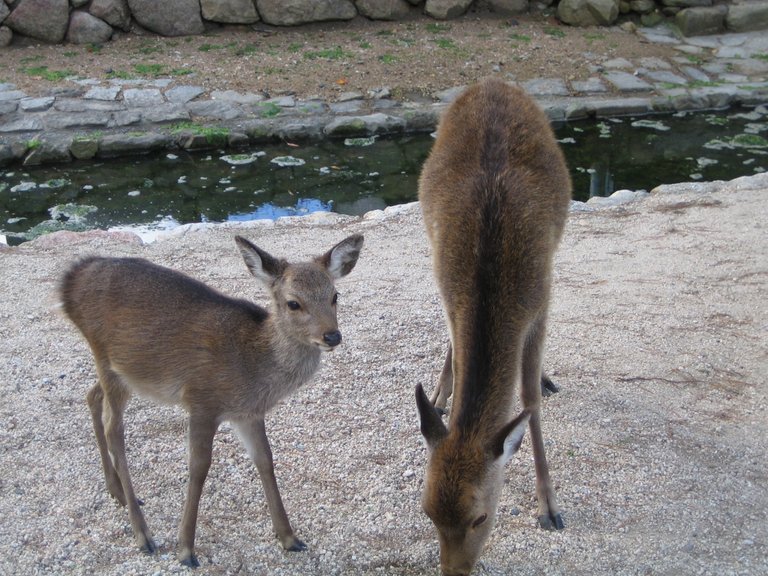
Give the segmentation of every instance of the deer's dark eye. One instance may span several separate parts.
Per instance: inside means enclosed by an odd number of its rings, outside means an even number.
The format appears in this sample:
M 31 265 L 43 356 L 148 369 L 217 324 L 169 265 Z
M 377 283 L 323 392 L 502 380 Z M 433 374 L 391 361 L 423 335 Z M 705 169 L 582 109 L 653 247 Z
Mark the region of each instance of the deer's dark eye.
M 338 293 L 335 293 L 332 300 L 332 304 L 335 305 L 337 304 L 338 298 Z
M 472 528 L 476 528 L 483 524 L 487 519 L 487 514 L 483 513 L 485 514 L 483 514 L 477 518 L 475 520 L 472 524 Z
M 290 310 L 297 311 L 301 309 L 301 305 L 297 302 L 293 300 L 289 300 L 288 302 L 287 300 L 287 305 Z

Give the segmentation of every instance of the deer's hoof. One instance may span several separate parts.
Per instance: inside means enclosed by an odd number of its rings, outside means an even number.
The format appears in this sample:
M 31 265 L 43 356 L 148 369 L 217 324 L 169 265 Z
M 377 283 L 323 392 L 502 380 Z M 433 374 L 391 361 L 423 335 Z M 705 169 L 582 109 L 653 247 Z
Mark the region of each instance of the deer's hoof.
M 552 515 L 543 515 L 538 517 L 540 527 L 546 530 L 560 530 L 564 528 L 564 524 L 560 513 Z
M 182 565 L 192 569 L 197 568 L 201 565 L 200 564 L 196 556 L 193 554 L 187 557 L 180 560 L 180 562 Z
M 294 537 L 293 542 L 286 546 L 285 547 L 286 550 L 292 552 L 299 552 L 307 550 L 307 545 L 302 541 Z
M 152 555 L 157 552 L 157 546 L 151 538 L 147 538 L 144 544 L 140 546 L 140 551 L 147 555 Z
M 546 375 L 542 375 L 541 380 L 541 393 L 543 397 L 547 397 L 559 392 L 559 389 L 555 383 Z

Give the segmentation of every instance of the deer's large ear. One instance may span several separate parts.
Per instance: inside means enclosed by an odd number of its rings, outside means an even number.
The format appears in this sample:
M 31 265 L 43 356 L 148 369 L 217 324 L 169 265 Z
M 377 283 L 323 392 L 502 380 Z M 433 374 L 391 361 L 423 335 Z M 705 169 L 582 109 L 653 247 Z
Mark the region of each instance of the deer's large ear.
M 490 447 L 493 457 L 502 459 L 502 465 L 505 465 L 509 460 L 519 449 L 531 416 L 529 411 L 525 410 L 519 415 L 501 429 L 494 438 Z
M 416 400 L 420 422 L 420 429 L 428 448 L 433 451 L 439 443 L 446 437 L 448 433 L 447 429 L 442 420 L 440 415 L 428 398 L 425 393 L 422 386 L 419 383 L 416 387 Z
M 270 284 L 273 280 L 281 275 L 284 270 L 286 263 L 284 260 L 276 259 L 241 236 L 235 236 L 235 240 L 247 267 L 254 276 L 266 284 Z
M 326 253 L 318 258 L 317 260 L 325 266 L 329 273 L 334 279 L 338 279 L 348 274 L 354 267 L 357 261 L 364 241 L 364 237 L 358 233 L 347 238 L 336 245 Z

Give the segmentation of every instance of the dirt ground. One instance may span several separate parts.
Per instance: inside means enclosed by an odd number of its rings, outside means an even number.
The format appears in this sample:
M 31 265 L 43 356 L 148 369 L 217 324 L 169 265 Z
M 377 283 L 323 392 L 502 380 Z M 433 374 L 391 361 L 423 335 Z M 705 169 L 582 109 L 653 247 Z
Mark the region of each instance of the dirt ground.
M 174 38 L 119 33 L 112 41 L 99 46 L 24 44 L 4 49 L 0 65 L 0 82 L 10 82 L 34 97 L 63 86 L 75 86 L 61 78 L 72 76 L 90 79 L 171 77 L 174 83 L 199 85 L 208 90 L 234 90 L 240 92 L 260 92 L 273 96 L 294 94 L 302 98 L 317 96 L 332 102 L 343 93 L 353 91 L 364 93 L 387 86 L 395 98 L 412 99 L 429 96 L 441 90 L 471 83 L 490 74 L 520 81 L 550 77 L 584 80 L 592 74 L 590 67 L 613 57 L 669 56 L 674 52 L 670 47 L 647 43 L 641 36 L 614 28 L 573 28 L 540 16 L 509 18 L 486 12 L 475 12 L 455 20 L 440 22 L 423 16 L 400 22 L 369 21 L 361 16 L 351 21 L 285 28 L 263 25 L 216 28 L 201 36 Z
M 186 272 L 231 295 L 264 302 L 264 296 L 238 256 L 232 235 L 242 234 L 273 254 L 298 259 L 319 253 L 351 233 L 363 233 L 367 240 L 353 274 L 338 283 L 341 349 L 324 357 L 319 374 L 266 418 L 282 494 L 296 532 L 310 547 L 305 553 L 285 553 L 274 539 L 257 473 L 227 424 L 218 434 L 198 524 L 197 549 L 202 566 L 195 574 L 318 575 L 417 575 L 438 573 L 437 535 L 419 506 L 425 460 L 413 399 L 417 382 L 432 390 L 442 365 L 446 335 L 418 207 L 392 208 L 383 220 L 322 215 L 282 221 L 202 227 L 147 246 L 103 233 L 50 235 L 13 249 L 0 247 L 0 512 L 0 574 L 184 574 L 175 559 L 176 534 L 186 483 L 183 412 L 134 399 L 127 412 L 127 446 L 137 491 L 161 552 L 149 558 L 136 550 L 125 511 L 107 495 L 84 397 L 96 379 L 90 354 L 77 330 L 55 311 L 57 280 L 72 260 L 86 254 L 139 256 Z M 567 528 L 554 534 L 537 528 L 533 465 L 528 438 L 508 469 L 497 523 L 476 575 L 754 575 L 768 573 L 768 392 L 766 385 L 768 326 L 768 178 L 764 175 L 729 183 L 679 185 L 636 204 L 571 215 L 557 259 L 546 366 L 562 390 L 544 402 L 543 419 L 548 458 Z

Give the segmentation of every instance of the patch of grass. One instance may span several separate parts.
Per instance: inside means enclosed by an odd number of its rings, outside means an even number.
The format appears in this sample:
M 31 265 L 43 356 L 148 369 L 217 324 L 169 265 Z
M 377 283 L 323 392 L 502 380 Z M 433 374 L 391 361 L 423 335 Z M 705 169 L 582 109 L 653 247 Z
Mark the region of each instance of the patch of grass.
M 101 52 L 103 48 L 103 44 L 94 43 L 90 43 L 86 45 L 86 50 L 87 52 L 97 54 Z
M 304 51 L 303 58 L 312 60 L 322 58 L 332 60 L 339 60 L 347 57 L 347 55 L 340 46 L 335 46 L 337 47 L 313 51 Z
M 109 79 L 121 79 L 126 80 L 136 78 L 132 73 L 121 70 L 112 70 L 107 73 L 106 77 Z
M 379 59 L 382 63 L 387 64 L 391 64 L 396 63 L 397 59 L 394 55 L 390 54 L 383 54 L 379 56 Z
M 302 50 L 303 44 L 301 43 L 295 42 L 288 45 L 288 52 L 293 53 L 297 53 Z
M 690 54 L 685 56 L 686 59 L 690 62 L 695 65 L 700 65 L 704 63 L 704 61 L 701 57 L 694 55 L 690 55 Z
M 426 31 L 433 34 L 439 34 L 444 33 L 451 30 L 452 26 L 450 24 L 440 23 L 432 22 L 434 23 L 428 23 L 425 27 Z
M 151 76 L 159 76 L 165 73 L 164 68 L 161 64 L 148 64 L 141 63 L 137 64 L 134 64 L 133 68 L 138 75 Z
M 62 55 L 68 58 L 78 57 L 78 52 L 74 51 L 66 51 L 62 53 Z
M 36 138 L 32 138 L 34 139 L 27 140 L 26 143 L 27 150 L 33 150 L 37 148 L 41 145 L 41 141 Z
M 768 61 L 768 53 L 758 53 L 756 54 L 752 54 L 751 56 L 752 58 L 764 61 Z
M 204 52 L 208 52 L 216 50 L 221 50 L 225 48 L 225 46 L 220 44 L 203 43 L 198 47 L 198 51 Z
M 384 30 L 377 31 L 376 34 L 378 36 L 390 36 L 395 35 L 393 31 L 388 29 L 384 29 Z
M 30 76 L 54 82 L 60 81 L 75 74 L 73 72 L 66 70 L 49 70 L 47 66 L 39 66 L 37 67 L 22 68 L 21 72 Z
M 509 35 L 510 39 L 526 43 L 530 43 L 532 39 L 531 38 L 530 36 L 522 34 L 518 34 L 514 33 L 516 34 L 511 34 Z
M 372 46 L 369 42 L 365 41 L 363 41 L 359 43 L 359 47 L 362 49 L 368 49 L 372 48 Z
M 44 60 L 44 56 L 40 55 L 32 55 L 34 56 L 29 56 L 21 58 L 19 61 L 22 64 L 27 64 L 37 62 Z
M 583 34 L 584 39 L 590 44 L 594 41 L 599 40 L 605 40 L 606 36 L 604 34 L 595 32 L 588 32 Z
M 248 44 L 241 47 L 236 47 L 232 52 L 237 56 L 241 56 L 252 55 L 258 53 L 259 49 L 256 44 Z
M 194 71 L 190 69 L 184 68 L 180 68 L 182 69 L 174 69 L 170 70 L 168 74 L 171 76 L 176 77 L 184 76 L 189 75 L 194 73 Z
M 566 34 L 563 30 L 558 27 L 550 26 L 546 26 L 543 30 L 545 34 L 546 34 L 554 38 L 562 38 L 566 36 Z
M 154 54 L 155 53 L 159 53 L 162 51 L 160 47 L 146 43 L 145 43 L 135 50 L 139 53 L 146 55 Z
M 259 115 L 264 118 L 271 118 L 276 116 L 280 114 L 281 110 L 280 106 L 279 106 L 273 102 L 266 102 L 257 104 Z
M 197 135 L 204 136 L 208 144 L 215 145 L 225 144 L 230 134 L 229 128 L 219 127 L 215 127 L 205 126 L 190 122 L 182 122 L 171 127 L 171 134 L 190 133 Z
M 451 39 L 447 38 L 438 38 L 433 41 L 439 47 L 437 48 L 454 50 L 458 48 Z

